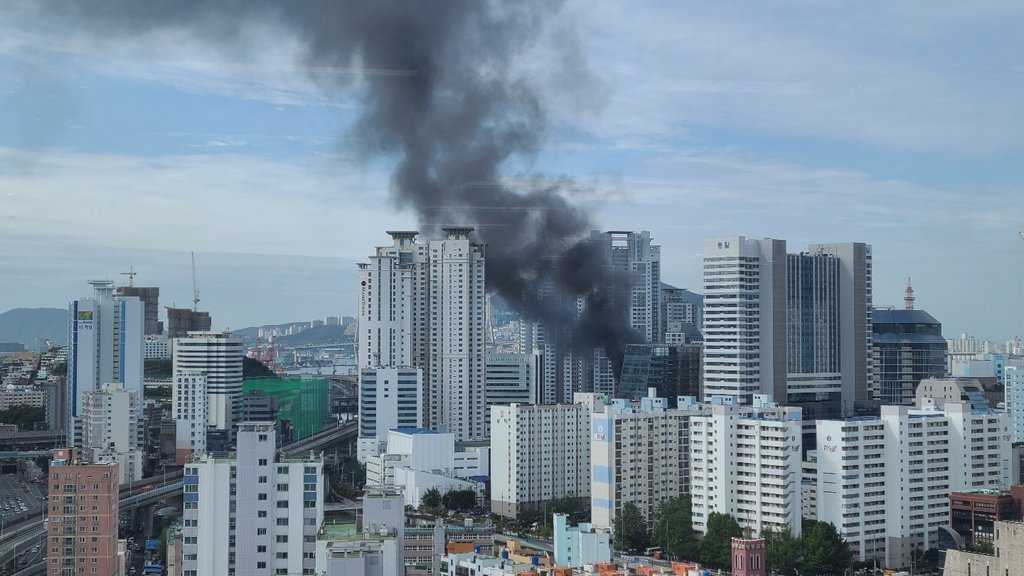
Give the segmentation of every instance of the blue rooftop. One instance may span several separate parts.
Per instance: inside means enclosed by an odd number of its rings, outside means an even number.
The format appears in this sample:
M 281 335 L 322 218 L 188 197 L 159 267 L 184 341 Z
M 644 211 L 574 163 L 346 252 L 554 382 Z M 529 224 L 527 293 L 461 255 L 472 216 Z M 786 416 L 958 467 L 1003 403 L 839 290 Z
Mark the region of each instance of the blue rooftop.
M 393 428 L 392 430 L 400 433 L 408 435 L 427 434 L 438 434 L 437 431 L 425 428 L 409 427 L 401 427 L 397 428 Z

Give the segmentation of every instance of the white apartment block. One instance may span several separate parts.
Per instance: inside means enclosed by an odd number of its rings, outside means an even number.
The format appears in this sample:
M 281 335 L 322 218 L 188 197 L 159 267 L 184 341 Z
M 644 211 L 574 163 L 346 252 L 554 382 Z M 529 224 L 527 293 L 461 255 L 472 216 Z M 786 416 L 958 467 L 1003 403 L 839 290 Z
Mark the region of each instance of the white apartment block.
M 386 440 L 389 430 L 396 428 L 413 428 L 421 426 L 423 415 L 422 372 L 419 368 L 378 367 L 380 368 L 362 368 L 359 373 L 359 438 L 364 439 L 375 438 L 379 440 Z
M 693 397 L 678 397 L 678 409 L 668 410 L 668 399 L 647 397 L 634 404 L 618 398 L 595 409 L 591 419 L 591 519 L 596 527 L 611 528 L 618 512 L 625 503 L 635 504 L 650 524 L 657 510 L 664 500 L 690 493 L 690 418 L 703 413 L 706 407 L 697 403 Z
M 736 396 L 713 397 L 706 415 L 692 417 L 690 427 L 690 457 L 693 524 L 694 532 L 705 533 L 708 515 L 713 512 L 731 514 L 742 526 L 752 528 L 758 535 L 766 526 L 776 530 L 789 527 L 794 535 L 800 535 L 801 523 L 802 447 L 801 424 L 802 413 L 799 408 L 779 406 L 761 395 L 754 395 L 752 407 L 736 404 Z
M 144 455 L 143 446 L 143 432 L 140 422 L 139 404 L 136 391 L 125 389 L 121 383 L 108 383 L 98 390 L 85 391 L 81 408 L 82 442 L 82 452 L 85 459 L 92 462 L 117 462 L 119 466 L 119 483 L 126 484 L 142 478 L 142 471 Z
M 754 394 L 769 394 L 776 398 L 786 398 L 786 242 L 782 240 L 756 240 L 738 236 L 705 240 L 703 250 L 704 311 L 703 320 L 704 353 L 703 368 L 703 399 L 718 395 L 737 396 L 742 403 L 749 403 Z
M 207 416 L 209 426 L 217 429 L 230 430 L 239 419 L 242 384 L 242 370 L 244 347 L 242 340 L 233 336 L 227 332 L 189 332 L 187 337 L 173 339 L 173 372 L 175 376 L 183 371 L 199 371 L 207 374 Z
M 888 566 L 909 566 L 912 551 L 936 547 L 937 528 L 950 523 L 948 496 L 950 492 L 983 489 L 1005 489 L 1009 484 L 1010 441 L 1008 415 L 961 398 L 962 387 L 950 394 L 956 398 L 919 397 L 917 406 L 883 406 L 880 417 L 818 422 L 818 520 L 833 522 L 849 543 L 858 560 L 880 559 Z M 941 390 L 943 384 L 955 380 L 932 380 L 932 389 Z M 928 381 L 919 386 L 919 396 Z
M 571 495 L 582 498 L 590 497 L 590 433 L 591 415 L 595 402 L 595 395 L 579 393 L 575 396 L 576 404 L 492 406 L 491 415 L 491 509 L 493 513 L 513 518 L 524 511 L 538 508 L 551 499 L 565 497 Z
M 175 460 L 177 465 L 184 465 L 189 457 L 194 453 L 203 454 L 206 450 L 206 432 L 208 424 L 207 403 L 207 375 L 204 371 L 188 370 L 179 370 L 174 376 L 172 391 L 172 411 L 176 425 L 175 448 Z
M 324 519 L 323 502 L 324 495 L 323 460 L 321 456 L 293 459 L 277 458 L 275 442 L 275 426 L 273 422 L 247 422 L 238 424 L 237 455 L 233 458 L 195 457 L 184 469 L 182 575 L 197 576 L 210 574 L 268 576 L 278 574 L 316 574 L 317 535 Z
M 444 240 L 432 240 L 429 245 L 430 315 L 429 350 L 430 354 L 428 420 L 429 427 L 454 433 L 459 440 L 487 439 L 484 374 L 485 362 L 485 327 L 486 308 L 484 262 L 484 247 L 469 239 L 472 228 L 448 227 L 442 229 L 445 235 Z
M 10 384 L 0 390 L 0 411 L 7 410 L 15 406 L 46 407 L 49 401 L 49 396 L 46 388 L 30 386 L 17 386 Z
M 65 426 L 69 445 L 81 446 L 80 427 L 80 411 L 86 392 L 99 389 L 104 383 L 121 382 L 126 389 L 135 391 L 141 408 L 144 365 L 144 304 L 138 297 L 115 297 L 113 281 L 90 281 L 94 289 L 94 296 L 80 298 L 69 303 L 69 320 L 66 399 L 66 419 Z

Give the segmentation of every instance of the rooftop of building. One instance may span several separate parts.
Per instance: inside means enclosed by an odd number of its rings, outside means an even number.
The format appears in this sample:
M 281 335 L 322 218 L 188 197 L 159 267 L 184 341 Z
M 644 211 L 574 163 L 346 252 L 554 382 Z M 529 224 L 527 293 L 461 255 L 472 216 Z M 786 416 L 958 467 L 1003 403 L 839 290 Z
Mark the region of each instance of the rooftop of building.
M 403 434 L 409 435 L 432 434 L 440 434 L 436 431 L 431 429 L 426 428 L 410 427 L 397 427 L 390 430 L 396 432 Z
M 924 310 L 916 309 L 911 310 L 901 309 L 896 309 L 874 308 L 872 311 L 872 325 L 885 324 L 940 324 L 940 322 Z
M 385 529 L 384 533 L 380 530 L 369 530 L 359 531 L 356 523 L 352 521 L 336 520 L 338 521 L 327 521 L 321 527 L 318 533 L 318 539 L 325 541 L 342 541 L 346 542 L 363 541 L 376 541 L 393 540 L 395 536 L 394 528 Z

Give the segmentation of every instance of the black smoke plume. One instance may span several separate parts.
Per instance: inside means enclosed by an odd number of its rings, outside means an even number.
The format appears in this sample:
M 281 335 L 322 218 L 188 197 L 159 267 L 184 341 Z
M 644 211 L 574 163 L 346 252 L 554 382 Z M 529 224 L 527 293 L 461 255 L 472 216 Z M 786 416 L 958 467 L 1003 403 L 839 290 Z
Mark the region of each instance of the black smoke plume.
M 611 272 L 604 249 L 586 236 L 593 227 L 587 213 L 564 198 L 565 181 L 506 185 L 501 171 L 512 161 L 529 161 L 543 146 L 548 121 L 536 81 L 523 72 L 521 56 L 540 39 L 545 27 L 557 18 L 561 2 L 549 0 L 294 0 L 77 0 L 73 2 L 41 0 L 48 14 L 65 13 L 70 21 L 105 34 L 128 36 L 161 29 L 185 30 L 216 46 L 243 46 L 247 22 L 275 22 L 309 44 L 305 65 L 329 93 L 354 88 L 361 94 L 363 109 L 351 141 L 366 158 L 396 158 L 391 187 L 393 203 L 416 211 L 423 231 L 433 231 L 445 224 L 474 226 L 479 239 L 486 244 L 488 286 L 529 318 L 569 327 L 576 346 L 603 346 L 617 371 L 626 343 L 640 340 L 629 328 L 623 279 Z M 563 66 L 558 77 L 572 79 L 589 77 L 581 58 L 554 58 Z M 567 298 L 541 298 L 539 286 L 550 286 Z M 321 72 L 352 68 L 365 72 L 355 77 Z M 576 296 L 587 302 L 581 316 L 568 304 Z M 568 82 L 558 88 L 570 97 L 575 88 Z M 569 55 L 576 49 L 572 45 L 560 47 Z

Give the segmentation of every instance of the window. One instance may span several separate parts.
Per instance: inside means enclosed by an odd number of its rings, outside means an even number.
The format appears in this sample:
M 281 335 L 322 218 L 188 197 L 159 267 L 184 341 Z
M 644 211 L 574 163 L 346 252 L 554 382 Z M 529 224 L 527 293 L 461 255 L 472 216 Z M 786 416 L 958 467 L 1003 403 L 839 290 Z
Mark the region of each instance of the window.
M 268 494 L 266 493 L 259 493 L 258 496 L 258 500 L 262 501 L 266 501 L 268 498 Z
M 258 545 L 257 548 L 256 552 L 259 553 L 265 553 L 266 551 L 266 546 L 264 545 Z
M 261 466 L 265 466 L 268 464 L 268 460 L 263 458 L 262 458 L 258 460 L 258 465 Z
M 267 516 L 267 511 L 263 510 L 259 510 L 261 511 L 258 511 L 258 518 L 266 518 Z

